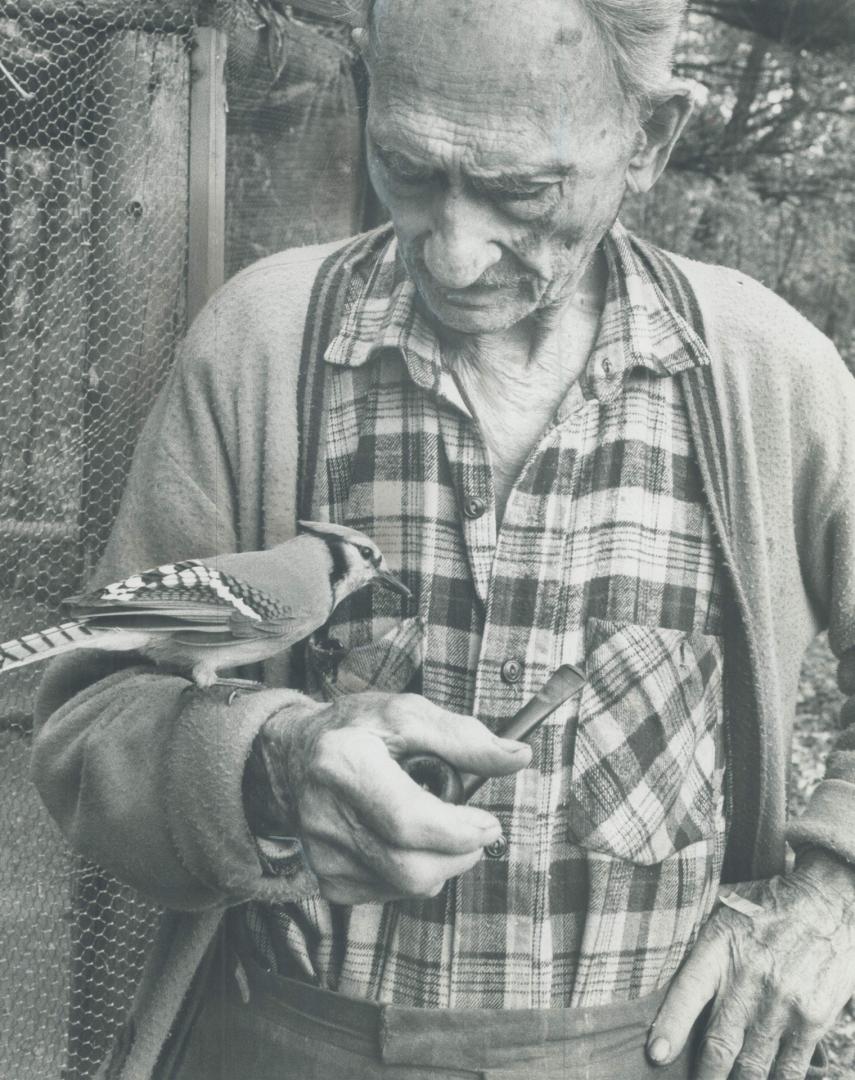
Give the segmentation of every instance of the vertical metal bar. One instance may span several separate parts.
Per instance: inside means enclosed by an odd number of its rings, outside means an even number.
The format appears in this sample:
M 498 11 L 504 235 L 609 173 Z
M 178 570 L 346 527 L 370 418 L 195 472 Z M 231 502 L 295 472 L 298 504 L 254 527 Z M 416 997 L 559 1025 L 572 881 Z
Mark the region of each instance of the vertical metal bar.
M 190 99 L 189 210 L 187 313 L 188 326 L 224 279 L 226 125 L 225 63 L 227 40 L 225 32 L 213 27 L 204 26 L 196 28 L 192 60 L 192 73 Z

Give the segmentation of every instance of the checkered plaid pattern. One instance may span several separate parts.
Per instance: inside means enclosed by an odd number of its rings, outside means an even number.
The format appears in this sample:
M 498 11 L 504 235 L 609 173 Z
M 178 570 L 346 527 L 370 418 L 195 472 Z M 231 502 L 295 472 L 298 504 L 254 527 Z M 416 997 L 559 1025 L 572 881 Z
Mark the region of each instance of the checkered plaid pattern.
M 724 850 L 725 821 L 720 626 L 724 575 L 711 530 L 676 374 L 710 361 L 703 344 L 663 299 L 635 256 L 630 238 L 617 225 L 604 241 L 610 279 L 599 334 L 583 377 L 572 387 L 514 486 L 499 530 L 493 512 L 466 516 L 467 499 L 494 505 L 491 472 L 483 442 L 399 266 L 394 240 L 354 275 L 339 330 L 326 351 L 328 405 L 313 517 L 343 522 L 372 535 L 416 596 L 417 614 L 388 590 L 365 590 L 338 608 L 329 631 L 345 648 L 334 670 L 320 660 L 327 650 L 309 650 L 315 689 L 327 694 L 370 686 L 418 691 L 451 710 L 473 714 L 498 729 L 562 662 L 586 665 L 588 680 L 580 701 L 561 707 L 537 733 L 531 768 L 485 784 L 474 800 L 500 817 L 510 846 L 503 858 L 487 858 L 431 900 L 342 908 L 315 899 L 281 909 L 252 908 L 248 919 L 256 941 L 280 970 L 356 996 L 421 1007 L 526 1008 L 588 1005 L 635 998 L 658 988 L 674 973 L 714 903 Z

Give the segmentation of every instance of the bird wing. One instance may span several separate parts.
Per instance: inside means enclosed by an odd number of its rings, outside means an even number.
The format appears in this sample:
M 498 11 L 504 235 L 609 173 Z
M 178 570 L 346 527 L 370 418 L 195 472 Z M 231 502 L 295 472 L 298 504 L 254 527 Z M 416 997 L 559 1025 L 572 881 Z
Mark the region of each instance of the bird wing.
M 195 635 L 205 634 L 242 638 L 287 635 L 292 627 L 304 621 L 303 613 L 291 611 L 270 595 L 200 561 L 189 560 L 146 571 L 87 594 L 67 598 L 65 607 L 73 618 L 95 622 L 99 625 L 176 633 L 184 626 Z

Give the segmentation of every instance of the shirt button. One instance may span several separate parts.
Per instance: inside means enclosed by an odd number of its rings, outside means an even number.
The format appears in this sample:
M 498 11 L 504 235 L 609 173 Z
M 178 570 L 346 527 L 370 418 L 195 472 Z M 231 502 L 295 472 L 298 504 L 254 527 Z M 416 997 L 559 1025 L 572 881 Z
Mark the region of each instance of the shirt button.
M 498 839 L 485 847 L 484 851 L 487 857 L 496 860 L 503 858 L 507 854 L 508 848 L 508 841 L 504 836 L 500 836 Z
M 501 665 L 500 674 L 503 681 L 508 684 L 513 685 L 517 683 L 522 679 L 523 671 L 523 665 L 518 659 L 508 659 Z
M 469 497 L 464 502 L 463 508 L 464 514 L 468 519 L 474 520 L 480 518 L 486 512 L 487 506 L 485 501 L 476 497 Z

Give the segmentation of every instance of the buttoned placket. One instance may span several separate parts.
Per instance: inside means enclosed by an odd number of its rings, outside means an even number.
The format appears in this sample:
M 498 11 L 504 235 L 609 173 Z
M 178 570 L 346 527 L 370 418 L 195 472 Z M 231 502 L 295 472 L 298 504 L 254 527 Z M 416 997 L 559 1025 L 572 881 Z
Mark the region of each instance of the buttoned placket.
M 516 509 L 519 478 L 512 489 L 501 529 L 497 528 L 489 455 L 476 424 L 440 366 L 437 344 L 420 326 L 398 316 L 389 319 L 383 345 L 401 350 L 412 380 L 437 403 L 438 427 L 447 452 L 462 541 L 475 590 L 484 607 L 483 634 L 473 634 L 469 668 L 475 667 L 473 713 L 497 727 L 543 682 L 561 649 L 554 645 L 552 656 L 538 656 L 536 637 L 524 634 L 521 627 L 498 625 L 489 617 L 499 563 L 506 563 L 505 579 L 515 572 L 505 551 L 507 527 Z M 468 1004 L 454 995 L 454 969 L 469 970 L 463 981 L 476 988 L 483 980 L 485 968 L 472 978 L 472 963 L 493 944 L 480 933 L 491 918 L 490 894 L 484 892 L 484 866 L 513 877 L 508 889 L 499 875 L 493 880 L 502 904 L 502 917 L 509 925 L 503 954 L 510 958 L 533 957 L 528 981 L 520 964 L 507 963 L 505 985 L 496 989 L 505 1007 L 549 1004 L 551 949 L 548 897 L 551 844 L 546 822 L 555 818 L 559 784 L 549 780 L 554 792 L 541 791 L 538 769 L 526 769 L 515 779 L 498 779 L 485 786 L 476 801 L 486 803 L 506 822 L 515 821 L 506 851 L 497 847 L 474 871 L 449 884 L 449 900 L 458 907 L 442 949 L 447 950 L 451 995 L 445 1001 L 445 979 L 439 996 L 450 1006 Z M 618 395 L 626 370 L 636 362 L 660 371 L 658 354 L 647 357 L 654 344 L 671 375 L 692 358 L 665 350 L 661 329 L 642 357 L 626 349 L 627 331 L 615 322 L 608 333 L 601 333 L 584 374 L 559 408 L 556 424 L 562 426 L 584 404 L 606 404 Z M 535 868 L 546 868 L 539 876 L 539 893 L 533 904 L 525 889 Z M 378 335 L 362 355 L 354 353 L 351 359 L 357 366 L 381 343 Z M 534 810 L 527 817 L 514 812 L 521 788 L 523 801 Z M 536 461 L 552 433 L 548 431 L 529 458 Z M 582 632 L 568 635 L 574 639 L 563 659 L 571 659 Z M 522 551 L 520 574 L 534 563 Z M 630 337 L 646 345 L 633 321 Z M 520 842 L 530 839 L 530 852 L 524 853 Z M 544 745 L 538 747 L 539 761 L 545 764 Z M 521 510 L 515 524 L 529 524 Z M 460 890 L 468 891 L 468 901 L 460 903 Z M 515 899 L 525 897 L 524 906 L 515 905 Z
M 492 719 L 494 729 L 516 712 L 564 657 L 531 654 L 531 632 L 521 627 L 512 630 L 491 621 L 491 601 L 497 568 L 512 557 L 504 553 L 507 533 L 526 511 L 517 505 L 520 485 L 526 474 L 550 448 L 560 446 L 563 434 L 572 436 L 573 425 L 583 424 L 600 405 L 576 383 L 571 387 L 556 413 L 554 422 L 539 439 L 509 494 L 501 527 L 497 526 L 490 454 L 477 423 L 465 403 L 451 390 L 440 403 L 440 426 L 461 512 L 461 533 L 478 595 L 484 605 L 485 619 L 475 680 L 474 715 Z M 552 850 L 550 822 L 559 811 L 560 787 L 552 768 L 530 768 L 516 778 L 491 781 L 490 788 L 498 804 L 491 807 L 506 828 L 502 839 L 485 851 L 486 859 L 472 874 L 457 880 L 455 901 L 461 913 L 472 909 L 471 889 L 487 889 L 494 873 L 505 877 L 507 911 L 526 913 L 508 923 L 508 953 L 533 956 L 535 962 L 526 984 L 521 979 L 504 989 L 503 1000 L 520 1007 L 547 1006 L 550 1001 L 537 998 L 537 988 L 543 986 L 543 968 L 551 965 L 552 949 L 548 911 L 549 870 Z M 453 953 L 459 956 L 478 954 L 480 929 L 465 918 L 457 918 Z M 575 702 L 556 719 L 560 729 L 575 721 Z M 538 566 L 520 567 L 520 571 L 538 577 Z M 541 740 L 554 754 L 554 735 Z M 453 976 L 449 1006 L 466 1004 L 455 1000 Z M 538 896 L 531 895 L 534 882 L 541 883 Z

